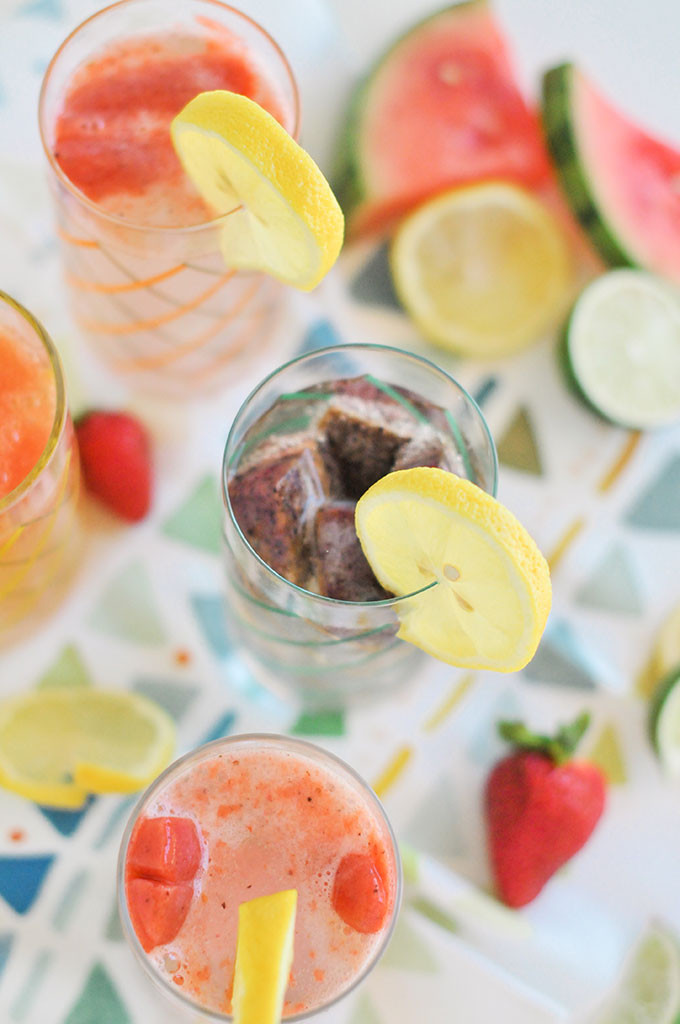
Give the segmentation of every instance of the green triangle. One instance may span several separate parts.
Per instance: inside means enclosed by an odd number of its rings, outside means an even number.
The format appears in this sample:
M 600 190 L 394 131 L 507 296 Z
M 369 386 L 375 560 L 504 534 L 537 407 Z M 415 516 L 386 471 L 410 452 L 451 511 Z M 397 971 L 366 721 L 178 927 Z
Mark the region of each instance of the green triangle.
M 92 686 L 92 680 L 84 663 L 76 647 L 71 644 L 64 647 L 57 659 L 40 678 L 36 685 L 40 688 L 62 687 L 69 686 Z
M 171 679 L 143 678 L 134 682 L 133 689 L 163 707 L 175 721 L 179 722 L 198 695 L 199 689 L 198 685 L 178 683 Z
M 133 562 L 124 568 L 112 581 L 101 596 L 90 617 L 90 625 L 102 632 L 135 644 L 152 646 L 162 644 L 167 638 L 157 610 L 151 583 L 144 565 L 140 562 Z
M 62 1024 L 123 1024 L 132 1024 L 132 1020 L 108 975 L 101 965 L 97 963 L 91 971 L 83 989 L 75 1004 Z
M 507 428 L 497 445 L 498 460 L 503 464 L 522 471 L 536 475 L 542 475 L 542 467 L 534 430 L 527 409 L 521 407 Z
M 122 929 L 118 907 L 117 899 L 113 905 L 108 919 L 104 934 L 107 939 L 116 942 L 124 941 L 124 935 Z
M 608 724 L 603 727 L 588 756 L 588 760 L 597 765 L 604 773 L 609 783 L 621 785 L 626 783 L 627 779 L 626 767 L 619 738 L 616 730 L 612 724 Z
M 383 966 L 420 973 L 439 973 L 438 963 L 420 935 L 402 916 L 399 920 L 396 929 L 384 955 L 382 962 Z
M 352 1013 L 347 1024 L 383 1024 L 382 1020 L 377 1012 L 369 994 L 365 992 L 360 994 L 357 1000 Z
M 222 504 L 217 483 L 212 475 L 205 476 L 186 500 L 166 521 L 162 529 L 165 535 L 193 547 L 218 555 L 221 549 L 221 536 Z
M 574 596 L 577 604 L 607 611 L 638 614 L 643 608 L 638 589 L 638 581 L 625 549 L 620 546 L 615 546 L 604 557 L 591 576 L 579 589 Z
M 631 525 L 644 529 L 680 531 L 680 454 L 669 460 L 661 469 L 650 486 L 643 493 L 625 515 L 625 521 Z
M 340 736 L 345 734 L 345 721 L 343 711 L 328 711 L 310 712 L 302 713 L 291 729 L 291 733 L 299 735 Z

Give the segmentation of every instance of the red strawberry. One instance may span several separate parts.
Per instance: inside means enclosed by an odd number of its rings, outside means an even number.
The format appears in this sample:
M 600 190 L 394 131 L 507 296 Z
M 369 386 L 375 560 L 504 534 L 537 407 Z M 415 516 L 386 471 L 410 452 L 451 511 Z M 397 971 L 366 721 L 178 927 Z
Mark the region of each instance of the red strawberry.
M 129 875 L 149 878 L 171 883 L 193 880 L 201 863 L 201 846 L 197 828 L 192 819 L 181 817 L 159 817 L 142 817 L 137 823 L 131 837 L 127 855 L 126 868 Z
M 130 521 L 140 521 L 148 512 L 151 499 L 152 475 L 149 438 L 143 425 L 132 415 L 120 412 L 94 410 L 87 413 L 76 422 L 76 431 L 80 453 L 83 478 L 88 490 L 119 516 Z
M 380 930 L 387 914 L 387 898 L 383 881 L 375 863 L 369 854 L 350 853 L 343 857 L 336 871 L 332 896 L 332 906 L 345 923 L 360 933 L 373 933 Z
M 534 899 L 554 873 L 581 849 L 591 834 L 604 809 L 606 784 L 603 774 L 594 764 L 569 758 L 588 725 L 589 715 L 583 714 L 573 724 L 561 728 L 554 738 L 533 734 L 520 722 L 504 722 L 499 725 L 500 734 L 518 747 L 494 766 L 486 783 L 485 804 L 490 859 L 499 896 L 510 907 L 520 907 Z

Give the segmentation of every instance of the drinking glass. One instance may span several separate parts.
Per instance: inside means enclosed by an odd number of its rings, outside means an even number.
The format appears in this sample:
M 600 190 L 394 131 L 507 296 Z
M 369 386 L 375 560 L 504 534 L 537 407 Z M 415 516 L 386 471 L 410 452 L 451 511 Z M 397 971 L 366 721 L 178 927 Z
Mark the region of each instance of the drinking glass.
M 414 677 L 425 655 L 417 648 L 397 637 L 399 610 L 420 593 L 374 601 L 343 601 L 312 593 L 282 577 L 255 552 L 238 524 L 229 496 L 229 481 L 249 443 L 248 432 L 281 395 L 295 395 L 323 382 L 367 374 L 394 387 L 407 389 L 444 410 L 450 438 L 460 457 L 461 473 L 487 492 L 496 494 L 497 460 L 494 443 L 480 409 L 468 393 L 450 375 L 428 360 L 391 347 L 369 344 L 335 346 L 298 357 L 274 371 L 255 388 L 238 411 L 228 436 L 223 463 L 222 483 L 225 508 L 224 543 L 226 570 L 226 618 L 228 631 L 257 676 L 266 685 L 282 695 L 295 696 L 308 706 L 335 708 L 384 695 Z

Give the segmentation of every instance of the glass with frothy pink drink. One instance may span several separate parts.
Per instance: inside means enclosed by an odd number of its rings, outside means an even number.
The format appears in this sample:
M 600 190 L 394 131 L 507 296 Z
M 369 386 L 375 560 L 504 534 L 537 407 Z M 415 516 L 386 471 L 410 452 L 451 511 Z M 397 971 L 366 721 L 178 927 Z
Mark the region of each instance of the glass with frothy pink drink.
M 39 104 L 40 131 L 48 161 L 66 283 L 75 320 L 92 347 L 115 370 L 146 389 L 184 396 L 214 388 L 232 372 L 234 357 L 248 349 L 258 351 L 273 326 L 281 285 L 265 275 L 227 269 L 219 248 L 220 233 L 229 214 L 216 218 L 185 175 L 171 143 L 170 124 L 176 114 L 199 92 L 223 88 L 249 96 L 273 114 L 294 137 L 298 129 L 298 95 L 291 69 L 274 40 L 246 15 L 216 0 L 123 0 L 91 16 L 65 40 L 46 72 Z
M 145 793 L 129 821 L 121 847 L 118 882 L 120 910 L 127 938 L 147 974 L 174 1002 L 207 1022 L 230 1021 L 239 903 L 293 887 L 298 893 L 293 965 L 284 1004 L 284 1019 L 303 1020 L 336 1002 L 368 974 L 381 955 L 390 937 L 399 907 L 401 879 L 397 844 L 376 795 L 346 763 L 308 742 L 281 736 L 252 734 L 218 740 L 192 752 L 172 765 Z

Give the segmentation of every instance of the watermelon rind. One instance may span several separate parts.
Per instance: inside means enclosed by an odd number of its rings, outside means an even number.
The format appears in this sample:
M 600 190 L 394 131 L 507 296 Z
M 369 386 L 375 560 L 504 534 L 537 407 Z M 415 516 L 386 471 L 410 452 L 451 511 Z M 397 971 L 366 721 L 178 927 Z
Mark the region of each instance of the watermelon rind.
M 588 176 L 577 138 L 573 91 L 578 71 L 571 63 L 564 63 L 551 69 L 544 74 L 542 86 L 542 116 L 547 145 L 554 160 L 561 185 L 572 210 L 594 246 L 608 265 L 615 266 L 640 267 L 632 253 L 621 243 L 614 230 L 603 215 L 595 196 L 595 190 Z

